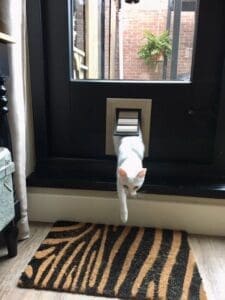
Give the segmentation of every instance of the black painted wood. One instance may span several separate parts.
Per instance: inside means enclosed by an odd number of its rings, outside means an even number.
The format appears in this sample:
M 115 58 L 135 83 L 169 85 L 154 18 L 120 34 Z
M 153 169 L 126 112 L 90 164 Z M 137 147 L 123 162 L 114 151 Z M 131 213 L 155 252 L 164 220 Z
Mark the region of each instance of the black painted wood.
M 51 156 L 66 157 L 100 157 L 104 155 L 105 141 L 106 97 L 153 98 L 153 103 L 150 147 L 150 160 L 184 160 L 202 162 L 212 162 L 216 121 L 211 111 L 217 112 L 214 106 L 218 105 L 218 97 L 219 81 L 215 81 L 215 77 L 221 76 L 222 69 L 218 61 L 223 59 L 224 49 L 221 27 L 224 22 L 221 15 L 222 2 L 216 6 L 209 2 L 210 12 L 202 16 L 201 11 L 206 10 L 207 3 L 200 4 L 200 12 L 201 18 L 199 19 L 198 38 L 202 41 L 196 43 L 196 58 L 193 70 L 193 80 L 190 84 L 184 83 L 177 84 L 171 83 L 150 83 L 99 81 L 70 81 L 69 39 L 70 33 L 68 26 L 68 1 L 57 1 L 47 0 L 44 6 L 46 25 L 45 29 L 48 63 L 46 67 L 48 78 L 49 98 L 48 102 L 49 118 L 48 134 Z M 215 58 L 210 51 L 205 51 L 207 24 L 211 23 L 216 18 L 215 24 L 210 28 L 214 40 L 220 41 L 210 47 L 216 54 Z M 204 64 L 210 59 L 210 64 Z M 58 48 L 59 43 L 64 46 Z
M 65 32 L 65 28 L 69 29 L 68 23 L 69 23 L 68 15 L 69 1 L 51 0 L 41 2 L 43 11 L 42 17 L 44 21 L 44 43 L 46 60 L 45 65 L 46 70 L 48 95 L 47 102 L 48 107 L 47 126 L 49 141 L 48 147 L 49 155 L 51 156 L 55 155 L 55 149 L 61 149 L 63 144 L 64 150 L 69 149 L 71 144 L 70 134 L 72 129 L 70 120 L 75 117 L 70 114 L 71 107 L 69 99 L 70 97 L 70 64 L 71 60 L 69 54 L 69 47 L 70 43 L 69 39 L 70 31 Z M 57 26 L 60 21 L 61 26 Z M 63 156 L 65 152 L 61 152 Z M 62 49 L 59 51 L 56 49 Z
M 47 103 L 48 93 L 47 75 L 45 70 L 46 60 L 44 38 L 44 22 L 42 14 L 42 7 L 41 0 L 30 0 L 26 1 L 27 11 L 27 22 L 29 25 L 28 35 L 29 41 L 29 47 L 30 71 L 31 83 L 33 106 L 33 110 L 35 142 L 35 147 L 37 158 L 37 160 L 44 160 L 48 158 L 48 136 L 49 132 L 48 125 L 48 101 Z
M 71 72 L 70 67 L 70 21 L 68 17 L 69 0 L 56 0 L 38 1 L 30 0 L 28 6 L 28 24 L 31 50 L 32 90 L 34 104 L 36 144 L 37 150 L 37 164 L 35 172 L 28 181 L 30 185 L 45 184 L 56 187 L 67 186 L 69 181 L 76 188 L 76 182 L 82 182 L 83 187 L 89 184 L 99 189 L 99 185 L 89 183 L 98 175 L 103 173 L 102 180 L 106 182 L 110 181 L 116 165 L 115 161 L 105 155 L 105 135 L 106 97 L 152 98 L 153 102 L 151 121 L 150 154 L 147 161 L 152 179 L 158 181 L 157 186 L 161 186 L 161 179 L 168 183 L 172 176 L 175 182 L 185 184 L 185 180 L 190 183 L 193 178 L 197 184 L 204 180 L 206 186 L 210 187 L 217 182 L 223 185 L 225 169 L 220 166 L 225 156 L 225 142 L 222 138 L 225 134 L 225 128 L 222 113 L 225 100 L 221 88 L 224 84 L 224 77 L 222 80 L 223 63 L 225 56 L 225 3 L 221 0 L 215 2 L 208 0 L 200 1 L 198 23 L 197 29 L 191 82 L 165 82 L 87 81 L 73 81 L 70 77 Z M 74 174 L 74 179 L 69 179 L 66 173 L 68 171 L 66 159 L 71 159 L 70 164 L 71 174 Z M 88 164 L 94 160 L 96 164 L 90 174 Z M 38 59 L 34 57 L 38 47 Z M 35 32 L 41 37 L 38 41 Z M 39 95 L 38 88 L 43 92 Z M 180 189 L 184 194 L 186 189 Z M 60 162 L 56 163 L 57 157 Z
M 194 177 L 192 180 L 188 177 L 184 177 L 181 179 L 180 177 L 166 178 L 159 177 L 157 178 L 147 178 L 140 192 L 141 193 L 161 194 L 180 195 L 200 197 L 205 197 L 221 199 L 225 199 L 225 180 L 218 179 L 218 181 L 215 177 L 212 181 L 200 179 L 194 180 Z M 116 179 L 114 176 L 113 178 L 94 176 L 81 176 L 78 172 L 77 174 L 71 173 L 65 175 L 67 176 L 61 176 L 57 172 L 57 174 L 48 172 L 44 174 L 39 174 L 38 172 L 34 172 L 28 179 L 27 183 L 31 186 L 42 187 L 61 188 L 80 189 L 93 190 L 116 191 Z
M 222 173 L 224 173 L 225 167 L 225 141 L 224 137 L 225 131 L 225 117 L 224 119 L 225 113 L 225 59 L 223 62 L 223 71 L 220 90 L 220 95 L 219 112 L 217 120 L 217 124 L 216 135 L 214 151 L 214 163 L 220 171 Z
M 144 159 L 144 166 L 148 169 L 144 185 L 141 192 L 150 193 L 183 195 L 220 198 L 225 198 L 225 183 L 224 170 L 219 174 L 215 168 L 216 165 L 183 163 L 154 163 Z M 27 181 L 28 185 L 33 186 L 67 188 L 105 190 L 116 191 L 116 158 L 100 159 L 62 159 L 58 158 L 50 160 L 46 163 L 39 164 L 39 168 L 30 176 Z
M 15 221 L 14 220 L 3 230 L 3 234 L 7 248 L 8 252 L 8 257 L 11 258 L 16 256 L 17 254 L 17 247 L 18 229 Z
M 7 115 L 8 111 L 8 109 L 7 105 L 8 101 L 6 95 L 6 88 L 4 82 L 4 78 L 2 77 L 0 77 L 0 145 L 1 147 L 5 147 L 9 149 L 12 153 L 12 146 L 10 132 Z

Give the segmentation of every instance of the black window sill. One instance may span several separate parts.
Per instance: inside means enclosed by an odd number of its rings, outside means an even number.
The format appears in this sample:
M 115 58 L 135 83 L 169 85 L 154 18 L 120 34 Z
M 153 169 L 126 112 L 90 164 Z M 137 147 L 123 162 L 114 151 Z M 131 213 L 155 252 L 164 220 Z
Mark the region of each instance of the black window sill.
M 201 180 L 198 181 L 185 178 L 174 178 L 169 180 L 160 178 L 153 178 L 147 181 L 150 183 L 145 183 L 141 190 L 142 193 L 156 194 L 175 195 L 189 196 L 202 197 L 214 198 L 219 199 L 225 198 L 225 181 L 216 182 Z M 28 177 L 27 182 L 28 187 L 41 187 L 75 189 L 98 190 L 112 191 L 116 191 L 116 182 L 115 178 L 108 179 L 101 177 L 95 178 L 97 177 L 82 178 L 76 175 L 70 176 L 64 176 L 49 174 L 44 175 L 42 174 L 33 173 Z

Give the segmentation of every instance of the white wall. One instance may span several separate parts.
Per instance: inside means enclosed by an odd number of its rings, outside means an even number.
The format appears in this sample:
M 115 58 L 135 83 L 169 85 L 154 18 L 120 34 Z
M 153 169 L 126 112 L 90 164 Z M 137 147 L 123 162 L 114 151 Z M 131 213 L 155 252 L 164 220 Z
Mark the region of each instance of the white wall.
M 163 195 L 143 194 L 137 199 L 128 199 L 129 211 L 129 216 L 128 225 L 146 226 L 172 229 L 185 230 L 190 233 L 225 236 L 225 201 L 223 200 L 179 196 Z M 53 222 L 57 220 L 70 220 L 86 222 L 113 224 L 120 224 L 119 211 L 119 205 L 116 193 L 112 192 L 79 190 L 36 188 L 28 188 L 28 198 L 29 216 L 30 220 L 36 221 Z

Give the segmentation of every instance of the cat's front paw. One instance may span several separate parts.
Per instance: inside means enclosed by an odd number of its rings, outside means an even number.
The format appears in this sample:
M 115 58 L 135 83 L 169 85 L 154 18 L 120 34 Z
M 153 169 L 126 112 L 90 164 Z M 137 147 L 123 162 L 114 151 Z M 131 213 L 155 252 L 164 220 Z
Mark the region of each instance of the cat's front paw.
M 123 223 L 127 223 L 128 217 L 128 212 L 126 211 L 121 211 L 121 219 Z

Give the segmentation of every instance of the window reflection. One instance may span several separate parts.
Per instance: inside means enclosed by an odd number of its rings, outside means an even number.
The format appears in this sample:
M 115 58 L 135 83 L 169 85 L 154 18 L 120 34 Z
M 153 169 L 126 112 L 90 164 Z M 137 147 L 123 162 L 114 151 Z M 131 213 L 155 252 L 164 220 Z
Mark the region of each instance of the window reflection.
M 136 4 L 134 1 L 129 3 L 124 0 L 73 0 L 73 79 L 139 80 L 190 80 L 192 61 L 194 30 L 195 32 L 195 18 L 197 5 L 196 1 L 184 0 L 140 0 Z

